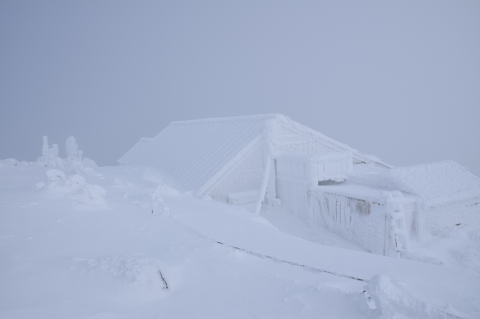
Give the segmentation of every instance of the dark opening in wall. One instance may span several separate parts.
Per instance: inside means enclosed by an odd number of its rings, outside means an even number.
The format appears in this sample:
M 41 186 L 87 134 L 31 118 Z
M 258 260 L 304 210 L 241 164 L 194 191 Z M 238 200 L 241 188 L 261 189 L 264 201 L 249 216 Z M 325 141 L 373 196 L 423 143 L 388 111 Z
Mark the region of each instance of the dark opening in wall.
M 343 183 L 338 181 L 332 180 L 321 180 L 323 181 L 318 181 L 318 185 L 320 186 L 335 185 Z

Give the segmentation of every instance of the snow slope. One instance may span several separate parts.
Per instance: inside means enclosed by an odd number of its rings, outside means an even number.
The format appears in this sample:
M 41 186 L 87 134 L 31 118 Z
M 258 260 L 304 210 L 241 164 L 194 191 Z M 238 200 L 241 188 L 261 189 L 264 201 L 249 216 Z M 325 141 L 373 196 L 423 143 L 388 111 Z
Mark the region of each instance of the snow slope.
M 389 177 L 393 180 L 395 187 L 401 190 L 415 194 L 424 199 L 427 206 L 437 206 L 451 202 L 458 202 L 470 198 L 480 198 L 480 179 L 459 164 L 453 161 L 443 161 L 427 164 L 394 168 L 388 172 Z
M 0 318 L 297 318 L 390 318 L 396 314 L 401 318 L 480 318 L 480 278 L 468 270 L 389 258 L 311 242 L 281 231 L 264 218 L 241 209 L 210 201 L 203 201 L 177 193 L 166 185 L 160 185 L 157 177 L 148 171 L 116 167 L 100 168 L 93 174 L 70 174 L 56 179 L 60 174 L 36 165 L 2 161 L 0 167 Z

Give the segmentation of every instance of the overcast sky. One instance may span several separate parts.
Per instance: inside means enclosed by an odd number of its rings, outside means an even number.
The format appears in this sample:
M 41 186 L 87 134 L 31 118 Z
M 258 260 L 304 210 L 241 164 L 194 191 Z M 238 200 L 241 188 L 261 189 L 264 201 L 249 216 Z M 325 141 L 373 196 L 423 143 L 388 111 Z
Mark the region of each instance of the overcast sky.
M 0 0 L 0 158 L 13 157 L 30 161 L 40 155 L 41 135 L 48 135 L 52 141 L 63 145 L 66 136 L 75 135 L 87 155 L 101 164 L 114 163 L 139 137 L 156 135 L 170 120 L 258 113 L 283 113 L 332 137 L 395 165 L 412 164 L 445 159 L 457 160 L 480 176 L 480 1 L 268 1 L 42 1 Z

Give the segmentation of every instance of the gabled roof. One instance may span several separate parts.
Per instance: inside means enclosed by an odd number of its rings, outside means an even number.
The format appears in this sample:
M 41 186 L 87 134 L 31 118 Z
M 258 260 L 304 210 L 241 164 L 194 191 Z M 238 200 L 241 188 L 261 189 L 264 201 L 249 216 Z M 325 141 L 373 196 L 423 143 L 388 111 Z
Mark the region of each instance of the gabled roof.
M 468 199 L 476 196 L 480 196 L 480 178 L 471 173 L 465 168 L 459 164 L 453 161 L 443 161 L 433 163 L 404 167 L 392 168 L 388 173 L 394 182 L 396 187 L 402 190 L 419 196 L 423 198 L 428 206 L 434 206 L 446 203 Z
M 257 116 L 255 117 L 245 117 L 218 119 L 208 119 L 172 122 L 154 138 L 143 138 L 120 159 L 120 163 L 149 166 L 161 168 L 162 172 L 173 179 L 182 190 L 197 190 L 202 186 L 219 170 L 225 165 L 252 140 L 262 133 L 267 116 Z
M 218 172 L 235 158 L 238 153 L 251 144 L 253 140 L 262 136 L 268 136 L 272 145 L 279 142 L 272 132 L 266 135 L 264 133 L 271 129 L 272 125 L 278 127 L 286 126 L 293 132 L 306 135 L 317 140 L 321 140 L 325 147 L 334 151 L 341 151 L 350 152 L 356 157 L 366 161 L 373 161 L 346 145 L 338 142 L 307 127 L 293 121 L 285 116 L 276 114 L 259 115 L 204 119 L 172 122 L 156 136 L 152 138 L 143 138 L 124 155 L 120 158 L 119 163 L 160 168 L 166 176 L 171 178 L 179 189 L 186 191 L 197 190 L 207 183 Z

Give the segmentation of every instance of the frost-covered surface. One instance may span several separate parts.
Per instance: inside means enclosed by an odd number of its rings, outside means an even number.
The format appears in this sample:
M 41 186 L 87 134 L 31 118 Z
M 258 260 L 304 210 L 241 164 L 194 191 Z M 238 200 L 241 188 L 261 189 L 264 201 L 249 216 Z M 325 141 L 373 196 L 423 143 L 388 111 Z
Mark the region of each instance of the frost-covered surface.
M 399 282 L 385 275 L 379 275 L 372 278 L 365 287 L 365 295 L 369 306 L 372 310 L 376 310 L 381 317 L 388 318 L 436 318 L 440 319 L 445 318 L 464 318 L 468 316 L 467 314 L 460 312 L 448 304 L 441 306 L 426 302 L 412 294 L 404 283 Z
M 171 177 L 177 186 L 185 190 L 197 190 L 202 186 L 219 170 L 224 166 L 251 141 L 262 132 L 265 118 L 255 118 L 250 120 L 228 121 L 216 121 L 208 122 L 200 121 L 174 122 L 165 127 L 155 138 L 145 138 L 141 140 L 121 158 L 120 162 L 125 164 L 158 167 Z M 169 156 L 164 156 L 167 151 Z
M 425 235 L 422 241 L 412 246 L 412 251 L 413 257 L 420 256 L 427 258 L 432 262 L 463 267 L 470 269 L 480 275 L 480 200 L 471 200 L 453 205 L 442 207 L 426 211 L 424 217 L 423 226 Z
M 40 181 L 47 183 L 45 169 L 36 165 L 21 167 L 0 165 L 0 235 L 0 283 L 0 318 L 209 318 L 282 317 L 314 317 L 321 311 L 335 317 L 349 317 L 354 313 L 360 318 L 368 318 L 369 311 L 360 295 L 361 285 L 355 282 L 315 273 L 256 257 L 216 243 L 200 235 L 166 214 L 151 214 L 150 207 L 153 192 L 157 190 L 155 197 L 162 196 L 172 215 L 186 210 L 190 213 L 201 213 L 210 208 L 221 210 L 230 208 L 209 203 L 197 207 L 197 201 L 188 196 L 179 196 L 167 188 L 157 188 L 155 183 L 144 180 L 138 172 L 122 171 L 112 168 L 101 170 L 105 177 L 101 186 L 107 190 L 108 207 L 97 207 L 93 210 L 78 208 L 70 196 L 62 191 L 55 196 L 34 186 Z M 166 290 L 160 271 L 169 285 Z
M 424 200 L 428 206 L 437 206 L 451 202 L 460 201 L 474 197 L 480 198 L 480 178 L 479 178 L 457 163 L 453 161 L 444 161 L 434 163 L 404 167 L 395 168 L 389 171 L 389 176 L 398 189 L 418 195 Z
M 244 210 L 213 201 L 203 200 L 179 193 L 159 180 L 158 176 L 147 170 L 115 167 L 98 168 L 90 174 L 45 167 L 36 163 L 27 163 L 11 160 L 0 163 L 0 318 L 307 318 L 393 318 L 480 318 L 480 280 L 471 267 L 472 263 L 454 263 L 449 267 L 385 257 L 324 244 L 348 246 L 332 235 L 325 234 L 315 242 L 303 239 L 301 226 L 296 229 L 293 236 L 287 222 L 275 227 L 267 219 Z M 463 221 L 472 232 L 479 229 L 478 214 Z M 465 249 L 464 257 L 478 262 L 478 256 Z M 445 246 L 451 236 L 446 231 L 443 236 Z
M 89 184 L 84 176 L 78 174 L 66 175 L 64 171 L 56 169 L 49 169 L 46 171 L 47 183 L 40 182 L 35 185 L 39 189 L 45 189 L 51 196 L 60 196 L 67 195 L 81 208 L 102 208 L 107 207 L 105 199 L 106 191 L 103 187 L 93 184 Z
M 206 119 L 172 122 L 153 138 L 143 138 L 121 157 L 119 162 L 123 164 L 155 167 L 159 169 L 179 188 L 185 191 L 199 191 L 224 172 L 245 149 L 253 145 L 256 140 L 261 140 L 263 144 L 260 153 L 263 158 L 267 154 L 266 145 L 270 146 L 270 152 L 280 153 L 284 152 L 326 154 L 337 152 L 346 153 L 358 160 L 376 162 L 352 148 L 298 123 L 281 114 L 266 114 L 260 115 Z M 258 185 L 249 185 L 244 191 L 258 187 Z M 264 169 L 263 163 L 259 168 Z
M 443 161 L 432 163 L 388 169 L 382 169 L 367 167 L 364 168 L 358 167 L 349 178 L 351 182 L 383 188 L 387 190 L 396 190 L 405 192 L 419 197 L 424 202 L 427 207 L 437 207 L 475 198 L 480 199 L 480 178 L 471 173 L 464 167 L 453 161 Z

